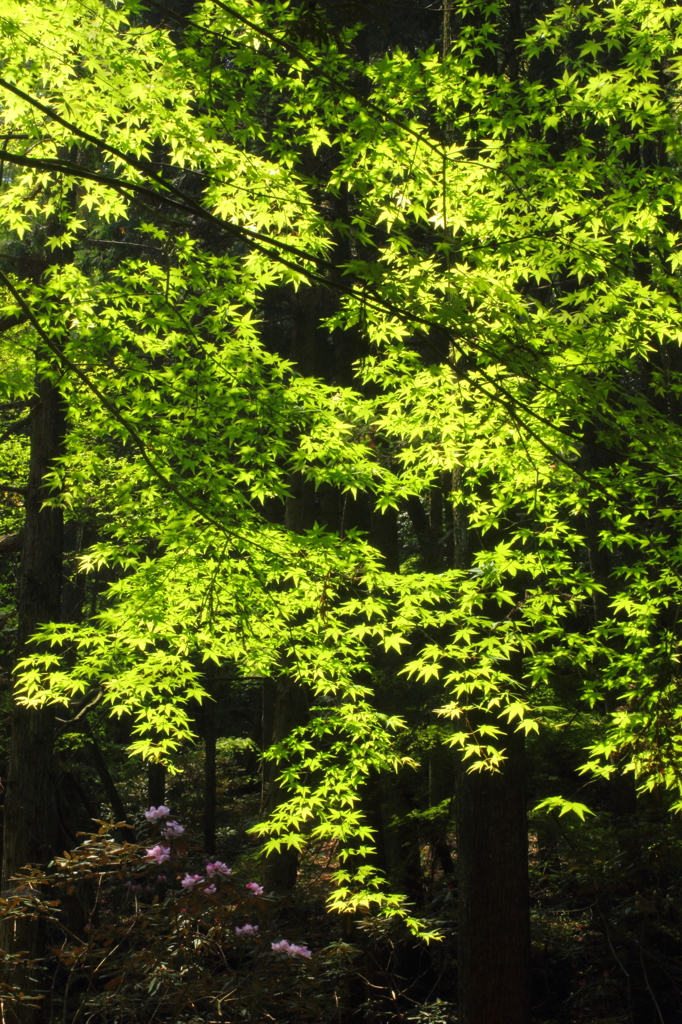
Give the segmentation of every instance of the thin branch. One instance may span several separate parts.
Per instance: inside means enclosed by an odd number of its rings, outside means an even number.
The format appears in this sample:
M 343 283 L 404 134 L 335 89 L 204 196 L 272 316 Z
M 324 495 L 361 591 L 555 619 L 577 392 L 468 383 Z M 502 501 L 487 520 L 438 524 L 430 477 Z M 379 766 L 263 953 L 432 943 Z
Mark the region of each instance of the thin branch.
M 126 418 L 90 378 L 88 374 L 65 354 L 60 347 L 45 331 L 24 299 L 4 272 L 0 268 L 0 279 L 8 289 L 24 312 L 48 349 L 55 355 L 63 367 L 74 373 L 98 399 L 102 405 L 125 430 L 135 443 L 143 460 L 154 477 L 161 483 L 164 488 L 174 494 L 186 505 L 222 532 L 227 532 L 224 524 L 214 518 L 180 490 L 156 465 L 149 455 L 144 441 Z M 26 493 L 24 489 L 17 493 Z M 10 488 L 13 492 L 18 489 Z
M 9 425 L 5 431 L 0 437 L 0 444 L 7 440 L 14 435 L 22 432 L 25 428 L 29 426 L 31 419 L 31 414 L 30 414 L 20 419 Z
M 12 553 L 21 550 L 23 536 L 21 532 L 0 536 L 0 553 Z
M 647 989 L 651 997 L 657 1012 L 661 1024 L 666 1024 L 659 1005 L 652 989 L 650 985 L 647 973 L 644 964 L 642 952 L 640 946 L 640 961 Z
M 2 403 L 0 403 L 0 411 L 7 411 L 28 406 L 31 404 L 31 399 L 21 399 Z
M 12 314 L 0 319 L 0 334 L 15 327 L 20 326 L 27 322 L 27 317 L 22 314 Z M 30 400 L 19 400 L 15 402 L 0 403 L 0 409 L 12 408 L 28 404 Z

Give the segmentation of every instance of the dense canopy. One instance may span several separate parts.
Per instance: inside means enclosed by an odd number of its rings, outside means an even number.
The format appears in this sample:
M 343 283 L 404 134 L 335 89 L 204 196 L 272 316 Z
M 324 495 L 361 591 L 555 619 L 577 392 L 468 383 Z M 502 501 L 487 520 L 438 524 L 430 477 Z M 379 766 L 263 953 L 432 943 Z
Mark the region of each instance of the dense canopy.
M 361 797 L 368 778 L 414 762 L 403 741 L 406 711 L 387 695 L 386 673 L 428 694 L 428 713 L 472 772 L 504 770 L 511 736 L 561 728 L 576 713 L 590 718 L 585 777 L 633 773 L 640 791 L 670 789 L 672 809 L 681 808 L 679 673 L 682 503 L 680 209 L 682 28 L 680 6 L 651 0 L 545 5 L 516 24 L 507 5 L 467 0 L 447 5 L 443 37 L 424 50 L 374 46 L 368 33 L 310 4 L 209 0 L 188 7 L 93 0 L 2 0 L 0 7 L 2 135 L 0 194 L 3 402 L 33 401 L 36 379 L 59 393 L 65 421 L 42 498 L 91 530 L 78 569 L 97 581 L 88 613 L 40 623 L 36 641 L 19 657 L 16 695 L 29 707 L 101 703 L 113 716 L 133 717 L 130 752 L 174 768 L 176 753 L 194 735 L 195 702 L 207 697 L 207 673 L 219 671 L 248 688 L 264 678 L 305 698 L 305 715 L 292 715 L 265 755 L 277 763 L 279 794 L 256 829 L 270 853 L 324 839 L 337 853 L 330 907 L 349 912 L 372 905 L 429 931 L 372 859 L 374 833 Z M 574 792 L 542 794 L 545 809 L 588 811 Z

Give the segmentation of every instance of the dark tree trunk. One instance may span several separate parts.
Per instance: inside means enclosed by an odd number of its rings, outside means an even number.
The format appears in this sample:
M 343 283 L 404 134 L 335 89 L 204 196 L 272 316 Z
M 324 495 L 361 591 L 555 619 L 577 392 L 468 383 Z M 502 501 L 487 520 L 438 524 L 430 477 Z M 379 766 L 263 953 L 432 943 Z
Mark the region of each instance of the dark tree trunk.
M 88 733 L 90 741 L 90 749 L 93 763 L 97 771 L 104 790 L 117 822 L 123 822 L 128 820 L 124 803 L 113 778 L 110 773 L 103 753 L 92 730 L 88 727 Z M 123 841 L 135 842 L 135 832 L 133 828 L 118 831 L 118 838 Z
M 522 733 L 509 732 L 505 742 L 508 758 L 501 773 L 484 772 L 468 774 L 462 769 L 459 776 L 457 798 L 458 820 L 459 915 L 458 940 L 459 1024 L 528 1024 L 530 1017 L 530 942 L 528 868 L 528 844 L 525 793 L 524 746 Z
M 148 767 L 148 777 L 147 781 L 148 785 L 148 806 L 158 807 L 165 804 L 166 769 L 163 764 L 149 762 Z
M 430 750 L 428 760 L 428 790 L 430 807 L 437 807 L 447 801 L 450 807 L 453 801 L 455 786 L 455 755 L 452 748 L 439 744 Z M 443 872 L 449 875 L 454 875 L 455 867 L 448 840 L 448 819 L 444 816 L 442 823 L 435 825 L 431 840 L 433 859 L 438 861 Z
M 460 762 L 457 774 L 456 802 L 459 909 L 458 932 L 458 1024 L 530 1024 L 530 913 L 524 736 L 511 727 L 498 740 L 506 749 L 507 758 L 500 772 L 466 772 L 467 762 Z M 444 490 L 451 489 L 452 501 L 445 523 L 452 534 L 453 567 L 464 570 L 471 564 L 472 548 L 466 502 L 462 501 L 462 468 L 457 466 Z M 510 663 L 511 673 L 521 679 L 523 669 L 521 655 L 515 654 Z M 501 727 L 503 723 L 496 718 L 492 724 Z
M 424 895 L 419 841 L 415 827 L 408 817 L 409 813 L 419 808 L 413 791 L 415 779 L 411 769 L 404 770 L 400 773 L 392 775 L 384 774 L 380 781 L 382 846 L 385 869 L 393 890 L 405 894 L 412 905 L 421 906 Z
M 300 373 L 307 376 L 323 375 L 330 357 L 328 332 L 319 326 L 328 305 L 329 296 L 324 288 L 309 287 L 298 291 L 293 306 L 289 355 Z M 263 689 L 263 736 L 264 748 L 283 739 L 295 728 L 304 724 L 308 716 L 308 699 L 300 684 L 288 676 L 285 670 L 279 677 Z M 316 522 L 336 526 L 339 518 L 339 505 L 333 488 L 326 487 L 317 493 L 313 482 L 306 480 L 302 473 L 292 473 L 289 478 L 289 493 L 285 501 L 284 522 L 287 529 L 295 533 L 303 533 L 313 527 Z M 288 892 L 295 886 L 298 872 L 298 852 L 291 847 L 269 855 L 264 865 L 264 883 L 267 891 Z M 263 770 L 264 795 L 263 810 L 270 814 L 288 796 L 276 780 L 281 768 L 273 762 L 265 762 Z
M 264 749 L 286 737 L 296 727 L 305 724 L 307 717 L 307 700 L 300 685 L 284 674 L 263 688 L 263 745 Z M 304 480 L 300 474 L 293 474 L 290 480 L 290 495 L 286 498 L 285 513 L 285 525 L 289 530 L 300 533 L 312 527 L 315 521 L 315 493 L 313 484 Z M 265 861 L 264 882 L 267 891 L 287 892 L 295 887 L 298 870 L 298 853 L 296 849 L 290 848 L 271 853 Z M 263 768 L 263 810 L 269 815 L 287 796 L 277 781 L 279 766 L 271 761 L 265 761 Z
M 293 729 L 306 721 L 308 712 L 306 696 L 301 686 L 283 675 L 268 692 L 274 692 L 274 706 L 272 712 L 272 732 L 271 743 L 277 743 L 288 735 Z M 265 862 L 265 891 L 287 892 L 294 888 L 297 879 L 298 863 L 298 852 L 291 847 L 270 855 Z M 266 792 L 265 797 L 265 810 L 270 814 L 287 796 L 277 781 L 280 768 L 273 762 L 266 762 L 265 771 Z
M 205 709 L 204 730 L 205 756 L 204 769 L 204 851 L 207 856 L 213 856 L 216 852 L 216 755 L 217 725 L 214 705 L 210 705 Z
M 63 520 L 61 509 L 41 507 L 49 493 L 42 480 L 62 450 L 65 433 L 65 419 L 61 394 L 49 379 L 41 378 L 36 387 L 36 404 L 32 412 L 30 427 L 31 449 L 18 593 L 18 652 L 20 656 L 37 647 L 29 641 L 40 624 L 60 619 L 63 539 Z M 4 805 L 3 890 L 11 888 L 11 877 L 27 863 L 46 863 L 54 853 L 58 835 L 54 754 L 54 712 L 52 708 L 27 708 L 13 704 L 7 788 Z M 0 946 L 7 952 L 25 951 L 27 959 L 40 958 L 43 952 L 44 934 L 38 922 L 25 919 L 12 924 L 0 921 Z M 10 981 L 27 993 L 36 992 L 41 977 L 36 971 L 14 968 Z M 37 1019 L 37 1012 L 25 1008 L 7 1006 L 5 1018 L 21 1022 Z

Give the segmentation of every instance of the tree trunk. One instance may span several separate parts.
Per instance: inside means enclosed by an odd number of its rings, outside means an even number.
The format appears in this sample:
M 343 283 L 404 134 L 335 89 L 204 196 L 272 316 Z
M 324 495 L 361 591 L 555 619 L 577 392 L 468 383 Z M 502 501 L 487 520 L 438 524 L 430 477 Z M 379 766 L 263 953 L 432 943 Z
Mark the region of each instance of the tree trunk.
M 468 774 L 462 767 L 458 781 L 457 805 L 458 811 L 459 928 L 458 939 L 459 1024 L 528 1024 L 530 1017 L 530 942 L 528 868 L 528 844 L 525 795 L 524 743 L 522 734 L 509 731 L 506 739 L 507 759 L 500 773 L 483 772 Z
M 216 754 L 217 726 L 214 706 L 208 706 L 206 710 L 204 725 L 205 758 L 204 767 L 204 851 L 207 856 L 214 856 L 216 852 L 216 807 L 217 803 L 216 788 Z
M 31 450 L 18 593 L 18 652 L 20 656 L 37 647 L 29 642 L 39 625 L 60 619 L 63 537 L 63 520 L 60 508 L 40 508 L 49 494 L 42 480 L 62 450 L 65 433 L 65 417 L 60 393 L 50 380 L 41 377 L 36 386 L 37 403 L 32 412 L 30 428 Z M 56 776 L 53 753 L 54 739 L 54 712 L 52 708 L 27 708 L 13 704 L 7 788 L 4 807 L 4 830 L 2 884 L 4 892 L 11 887 L 11 877 L 27 863 L 45 863 L 54 854 L 58 833 L 55 786 Z M 39 922 L 26 919 L 12 923 L 0 921 L 0 948 L 9 953 L 25 952 L 27 959 L 39 958 L 43 955 L 44 934 Z M 40 986 L 40 975 L 33 970 L 15 968 L 7 980 L 21 988 L 24 993 L 34 994 Z M 25 1006 L 5 1007 L 5 1019 L 21 1023 L 38 1019 L 39 1013 Z
M 104 755 L 90 726 L 88 724 L 87 731 L 90 742 L 90 749 L 93 763 L 97 771 L 105 793 L 117 822 L 123 822 L 128 820 L 126 809 L 115 782 L 110 773 Z M 127 829 L 117 830 L 117 838 L 121 841 L 135 842 L 135 830 L 131 827 Z
M 147 798 L 149 807 L 157 807 L 165 804 L 166 772 L 165 765 L 157 763 L 151 762 L 148 765 L 148 776 L 147 778 L 148 790 Z
M 458 1024 L 530 1024 L 530 912 L 524 735 L 510 726 L 498 740 L 505 746 L 507 758 L 500 772 L 466 773 L 467 763 L 460 761 L 457 777 L 456 800 L 459 921 L 458 926 Z M 445 520 L 452 533 L 453 567 L 465 570 L 471 563 L 472 553 L 466 501 L 462 501 L 462 467 L 456 467 L 449 483 L 452 503 Z M 522 657 L 515 653 L 510 665 L 513 675 L 522 675 Z M 501 728 L 502 722 L 496 718 L 493 724 Z
M 306 696 L 300 685 L 283 675 L 278 679 L 270 692 L 274 691 L 274 706 L 272 712 L 272 735 L 270 743 L 276 743 L 283 739 L 296 727 L 305 723 L 308 713 Z M 298 851 L 292 847 L 270 854 L 266 859 L 264 876 L 266 891 L 289 892 L 296 884 L 298 868 Z M 265 809 L 270 814 L 287 796 L 276 779 L 281 768 L 271 761 L 265 764 L 265 778 L 266 788 Z
M 428 760 L 428 789 L 429 807 L 436 807 L 447 801 L 452 806 L 455 787 L 455 755 L 452 748 L 441 744 L 430 749 Z M 438 861 L 444 873 L 453 877 L 455 870 L 455 866 L 448 840 L 448 821 L 444 815 L 443 822 L 435 824 L 431 838 L 432 857 Z

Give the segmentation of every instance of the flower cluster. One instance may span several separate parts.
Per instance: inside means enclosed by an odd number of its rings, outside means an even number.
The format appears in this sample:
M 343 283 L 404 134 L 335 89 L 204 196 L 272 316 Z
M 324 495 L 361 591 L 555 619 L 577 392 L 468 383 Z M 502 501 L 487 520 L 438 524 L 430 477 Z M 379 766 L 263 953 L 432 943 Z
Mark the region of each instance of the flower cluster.
M 189 889 L 193 888 L 196 884 L 204 881 L 203 875 L 197 874 L 191 875 L 187 872 L 181 881 L 181 886 L 185 889 Z
M 184 827 L 175 821 L 167 821 L 160 833 L 167 839 L 178 837 L 184 833 L 185 831 Z
M 259 926 L 247 923 L 242 926 L 235 928 L 235 933 L 237 936 L 246 935 L 253 935 L 259 933 Z
M 170 813 L 170 808 L 164 805 L 160 805 L 159 807 L 151 806 L 148 810 L 144 812 L 145 818 L 149 821 L 155 821 L 167 817 Z
M 277 942 L 271 942 L 271 949 L 275 952 L 282 952 L 289 956 L 300 956 L 309 958 L 313 955 L 306 945 L 299 945 L 288 942 L 288 940 L 284 939 Z
M 170 848 L 159 844 L 146 850 L 145 860 L 154 861 L 159 865 L 170 859 Z
M 211 862 L 208 862 L 206 866 L 206 872 L 209 877 L 213 877 L 214 874 L 225 877 L 229 876 L 232 872 L 232 869 L 220 861 L 215 861 Z
M 202 892 L 210 897 L 217 891 L 215 881 L 220 878 L 227 879 L 233 870 L 220 860 L 209 860 L 206 866 L 207 879 L 201 874 L 191 874 L 187 871 L 179 883 L 185 891 L 200 886 Z M 170 859 L 171 855 L 170 847 L 159 843 L 147 850 L 143 859 L 161 864 Z M 185 827 L 177 821 L 166 821 L 160 833 L 168 841 L 183 835 Z M 158 821 L 162 818 L 167 818 L 171 809 L 162 803 L 160 807 L 152 807 L 143 813 L 147 821 Z M 252 935 L 259 930 L 257 925 L 245 925 L 243 929 L 237 929 L 237 935 Z M 247 887 L 256 896 L 263 896 L 263 887 L 256 882 L 248 882 Z M 128 882 L 129 888 L 135 892 L 141 889 L 141 886 L 133 886 Z M 166 877 L 160 875 L 158 880 L 166 881 Z

